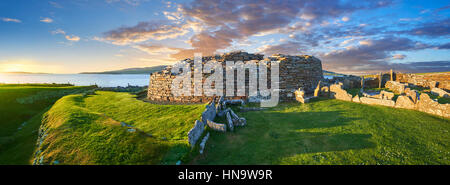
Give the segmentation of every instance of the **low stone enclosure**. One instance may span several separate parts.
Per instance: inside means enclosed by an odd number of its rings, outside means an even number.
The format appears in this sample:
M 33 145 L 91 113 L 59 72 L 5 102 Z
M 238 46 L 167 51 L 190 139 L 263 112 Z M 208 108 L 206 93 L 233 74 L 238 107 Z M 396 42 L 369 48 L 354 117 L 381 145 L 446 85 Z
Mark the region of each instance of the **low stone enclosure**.
M 279 91 L 280 101 L 290 101 L 295 100 L 294 93 L 298 88 L 302 88 L 308 93 L 312 93 L 314 90 L 318 82 L 323 79 L 322 65 L 320 60 L 312 56 L 307 55 L 293 56 L 279 54 L 264 58 L 264 56 L 259 54 L 250 54 L 246 52 L 232 52 L 221 55 L 202 57 L 202 65 L 204 66 L 207 61 L 214 60 L 221 63 L 223 67 L 222 75 L 224 75 L 223 82 L 223 93 L 227 92 L 226 81 L 226 61 L 241 61 L 245 64 L 250 61 L 259 63 L 260 62 L 264 62 L 269 68 L 270 66 L 270 61 L 275 61 L 279 63 Z M 210 96 L 204 96 L 204 91 L 202 91 L 203 96 L 174 96 L 171 90 L 172 83 L 177 76 L 178 75 L 171 72 L 172 67 L 168 66 L 165 70 L 151 74 L 147 97 L 149 101 L 166 102 L 191 103 L 206 103 L 211 101 L 216 97 Z M 234 70 L 234 84 L 234 96 L 226 95 L 228 99 L 245 99 L 249 98 L 249 70 L 245 70 L 245 96 L 236 96 L 238 79 L 237 76 L 237 70 Z M 188 63 L 191 67 L 191 71 L 194 71 L 194 59 L 185 59 L 183 61 Z M 267 81 L 267 87 L 270 88 L 271 81 L 270 79 L 270 67 L 267 71 L 268 76 Z M 203 84 L 208 76 L 208 74 L 203 74 L 201 81 Z M 194 94 L 194 83 L 191 83 L 192 94 Z M 258 87 L 262 87 L 260 83 Z
M 341 100 L 346 101 L 365 104 L 374 105 L 379 105 L 391 107 L 396 108 L 402 108 L 415 110 L 428 113 L 447 118 L 450 118 L 450 104 L 441 104 L 435 100 L 431 99 L 429 95 L 425 93 L 420 93 L 415 90 L 409 88 L 408 84 L 404 84 L 399 82 L 393 81 L 387 81 L 385 87 L 396 93 L 400 94 L 394 102 L 394 93 L 385 91 L 383 91 L 374 94 L 366 93 L 362 88 L 360 92 L 364 95 L 361 98 L 359 95 L 353 96 L 346 91 L 343 87 L 344 87 L 343 83 L 333 84 L 329 86 L 317 87 L 317 91 L 320 92 L 315 96 L 323 96 Z M 441 95 L 446 96 L 450 95 L 445 91 L 439 88 Z M 300 89 L 300 92 L 296 92 L 296 94 L 302 94 Z M 437 92 L 437 87 L 433 89 Z

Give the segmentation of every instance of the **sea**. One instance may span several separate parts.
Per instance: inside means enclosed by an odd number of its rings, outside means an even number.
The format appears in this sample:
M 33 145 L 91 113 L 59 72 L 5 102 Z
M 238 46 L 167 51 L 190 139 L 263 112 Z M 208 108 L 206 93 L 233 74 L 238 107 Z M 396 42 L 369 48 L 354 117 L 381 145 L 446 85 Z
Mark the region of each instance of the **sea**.
M 35 83 L 48 83 L 67 84 L 67 83 L 79 86 L 97 85 L 100 87 L 115 87 L 120 86 L 124 87 L 129 85 L 134 86 L 148 86 L 150 74 L 4 74 L 0 73 L 0 83 L 16 84 Z
M 35 83 L 50 83 L 65 84 L 69 83 L 77 86 L 81 86 L 96 85 L 100 87 L 114 87 L 121 86 L 123 87 L 131 85 L 132 86 L 148 86 L 150 74 L 10 74 L 0 73 L 0 83 L 16 84 Z M 333 76 L 324 75 L 324 78 L 331 79 Z

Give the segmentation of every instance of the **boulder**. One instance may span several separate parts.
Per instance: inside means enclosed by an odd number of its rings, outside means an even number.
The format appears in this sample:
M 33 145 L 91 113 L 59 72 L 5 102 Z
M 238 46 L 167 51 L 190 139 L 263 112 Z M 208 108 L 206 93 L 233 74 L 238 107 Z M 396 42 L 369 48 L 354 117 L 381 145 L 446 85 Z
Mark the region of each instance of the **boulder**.
M 334 84 L 330 86 L 330 97 L 333 98 L 346 101 L 352 101 L 352 95 L 348 93 L 347 92 L 347 91 L 342 88 L 342 84 L 341 83 L 339 84 Z
M 384 91 L 384 90 L 380 92 L 380 98 L 383 99 L 392 100 L 394 97 L 394 93 L 386 91 Z
M 438 88 L 432 88 L 431 93 L 431 94 L 446 98 L 450 98 L 450 93 L 449 93 L 446 91 L 442 89 Z
M 385 87 L 394 92 L 395 93 L 399 94 L 403 94 L 405 89 L 407 86 L 407 84 L 403 84 L 399 82 L 393 81 L 388 81 L 387 83 L 386 81 Z
M 411 90 L 410 88 L 406 88 L 404 92 L 406 96 L 408 96 L 414 103 L 418 103 L 417 102 L 419 96 L 419 93 L 415 90 Z
M 407 96 L 402 96 L 404 95 L 397 97 L 397 100 L 395 104 L 395 108 L 400 108 L 411 109 L 415 109 L 415 105 L 414 101 Z

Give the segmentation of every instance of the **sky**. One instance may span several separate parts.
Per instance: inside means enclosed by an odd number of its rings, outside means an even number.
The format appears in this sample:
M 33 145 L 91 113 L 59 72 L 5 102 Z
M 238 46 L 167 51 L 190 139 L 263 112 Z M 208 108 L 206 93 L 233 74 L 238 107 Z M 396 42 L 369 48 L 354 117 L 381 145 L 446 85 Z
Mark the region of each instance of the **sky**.
M 403 72 L 427 72 L 450 71 L 450 4 L 448 0 L 354 0 L 242 0 L 236 1 L 204 0 L 52 0 L 1 0 L 0 5 L 0 72 L 24 71 L 29 72 L 64 73 L 92 72 L 172 64 L 185 58 L 192 58 L 195 53 L 202 53 L 204 56 L 239 50 L 268 56 L 278 53 L 294 55 L 313 55 L 320 59 L 325 70 L 349 74 L 374 73 L 391 69 Z

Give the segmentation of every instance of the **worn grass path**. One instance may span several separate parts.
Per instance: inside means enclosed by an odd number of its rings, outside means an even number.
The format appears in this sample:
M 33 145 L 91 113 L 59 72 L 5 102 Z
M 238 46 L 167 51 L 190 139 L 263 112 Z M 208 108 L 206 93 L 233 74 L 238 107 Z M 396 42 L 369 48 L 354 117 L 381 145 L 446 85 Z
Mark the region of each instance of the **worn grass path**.
M 211 136 L 206 145 L 205 154 L 194 159 L 191 164 L 419 164 L 450 164 L 450 119 L 445 119 L 417 111 L 400 109 L 378 106 L 372 106 L 335 100 L 321 100 L 305 104 L 294 103 L 282 104 L 275 108 L 263 111 L 238 113 L 247 119 L 248 125 L 231 133 L 225 133 L 211 132 Z

